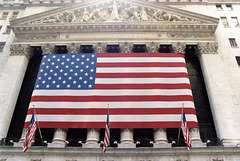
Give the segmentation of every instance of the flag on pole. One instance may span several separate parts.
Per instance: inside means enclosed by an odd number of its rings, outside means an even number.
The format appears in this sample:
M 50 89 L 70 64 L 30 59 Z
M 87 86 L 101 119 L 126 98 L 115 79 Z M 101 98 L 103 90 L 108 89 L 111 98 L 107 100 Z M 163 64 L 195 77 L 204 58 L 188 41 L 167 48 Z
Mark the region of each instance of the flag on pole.
M 184 108 L 182 111 L 182 120 L 181 127 L 183 134 L 185 142 L 187 146 L 187 147 L 189 151 L 191 147 L 191 143 L 189 135 L 189 130 L 187 124 L 186 115 L 185 117 Z
M 108 110 L 106 123 L 105 132 L 104 140 L 103 151 L 105 154 L 107 146 L 109 146 L 110 142 L 109 140 L 110 136 L 109 121 L 109 110 Z
M 25 152 L 26 152 L 31 143 L 33 137 L 37 128 L 37 124 L 35 119 L 34 112 L 33 112 L 31 120 L 29 126 L 28 125 L 28 130 L 26 135 L 25 140 L 23 144 L 22 151 Z

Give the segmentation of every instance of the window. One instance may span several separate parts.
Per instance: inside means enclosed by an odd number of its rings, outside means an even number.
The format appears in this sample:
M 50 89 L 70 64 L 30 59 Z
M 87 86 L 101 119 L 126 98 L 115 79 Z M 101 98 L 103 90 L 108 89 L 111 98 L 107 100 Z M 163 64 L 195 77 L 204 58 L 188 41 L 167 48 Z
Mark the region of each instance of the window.
M 19 12 L 13 12 L 12 17 L 14 19 L 16 19 L 18 15 Z
M 11 27 L 9 26 L 7 26 L 6 31 L 5 33 L 8 34 L 11 32 Z
M 8 15 L 8 12 L 3 12 L 2 17 L 3 20 L 6 20 Z
M 107 52 L 110 53 L 119 53 L 120 51 L 119 45 L 107 45 Z
M 234 10 L 233 9 L 231 4 L 230 4 L 226 4 L 226 7 L 228 11 Z
M 0 31 L 1 33 L 2 26 L 0 26 Z
M 235 38 L 229 38 L 229 40 L 231 47 L 238 47 L 236 42 Z
M 133 47 L 133 52 L 136 53 L 141 53 L 146 52 L 146 45 L 144 44 L 134 44 Z
M 232 21 L 232 23 L 234 27 L 239 26 L 239 23 L 237 17 L 231 17 Z
M 221 20 L 224 27 L 229 27 L 229 25 L 226 17 L 221 17 Z
M 1 42 L 0 45 L 0 52 L 3 52 L 3 49 L 5 45 L 6 44 Z
M 220 10 L 221 12 L 222 8 L 221 4 L 217 4 L 216 7 L 219 12 Z
M 237 56 L 236 59 L 239 66 L 240 66 L 240 56 Z

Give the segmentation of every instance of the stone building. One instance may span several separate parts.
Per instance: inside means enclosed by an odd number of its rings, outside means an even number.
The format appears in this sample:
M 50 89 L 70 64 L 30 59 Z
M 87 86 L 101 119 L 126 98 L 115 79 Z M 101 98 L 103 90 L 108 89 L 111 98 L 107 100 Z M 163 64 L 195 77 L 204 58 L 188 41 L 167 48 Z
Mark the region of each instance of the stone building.
M 166 160 L 173 161 L 188 161 L 192 160 L 207 161 L 235 161 L 240 160 L 240 68 L 240 51 L 239 47 L 240 39 L 240 27 L 239 23 L 240 7 L 240 0 L 234 0 L 134 0 L 56 0 L 0 0 L 0 117 L 0 161 L 22 160 L 41 161 L 51 161 L 55 160 L 68 161 L 92 160 L 125 161 L 129 160 L 150 161 Z M 80 53 L 86 53 L 118 52 L 125 53 L 135 52 L 168 53 L 184 53 L 190 80 L 199 125 L 199 129 L 190 129 L 190 136 L 192 143 L 191 151 L 187 151 L 182 135 L 178 144 L 178 129 L 111 129 L 111 145 L 104 155 L 101 148 L 105 129 L 41 129 L 44 143 L 41 143 L 40 135 L 37 131 L 33 144 L 26 153 L 21 152 L 21 148 L 26 132 L 23 126 L 38 70 L 43 54 Z

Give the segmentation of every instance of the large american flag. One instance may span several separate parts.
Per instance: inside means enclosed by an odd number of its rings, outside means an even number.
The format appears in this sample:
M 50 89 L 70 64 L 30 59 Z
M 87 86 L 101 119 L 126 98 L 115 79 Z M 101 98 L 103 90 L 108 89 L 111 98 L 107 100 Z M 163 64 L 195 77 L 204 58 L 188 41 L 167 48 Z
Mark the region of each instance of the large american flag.
M 184 55 L 179 53 L 85 53 L 83 54 L 48 54 L 43 56 L 26 119 L 25 127 L 27 127 L 31 118 L 33 111 L 33 105 L 35 105 L 40 127 L 49 128 L 105 128 L 105 119 L 107 111 L 107 104 L 111 105 L 109 111 L 111 115 L 111 128 L 178 128 L 181 118 L 182 105 L 184 102 L 186 115 L 189 127 L 198 127 L 194 104 L 185 62 Z

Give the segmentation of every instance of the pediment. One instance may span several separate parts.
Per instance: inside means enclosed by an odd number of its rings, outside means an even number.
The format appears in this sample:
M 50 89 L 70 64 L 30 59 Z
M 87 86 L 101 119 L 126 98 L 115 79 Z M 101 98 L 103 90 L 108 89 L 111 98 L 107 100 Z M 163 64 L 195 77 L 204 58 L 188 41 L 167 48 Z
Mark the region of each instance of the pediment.
M 41 27 L 50 28 L 50 29 L 54 28 L 54 31 L 68 28 L 72 30 L 79 30 L 86 32 L 89 30 L 108 30 L 119 29 L 123 25 L 130 25 L 130 27 L 125 26 L 124 30 L 130 29 L 131 30 L 135 27 L 136 30 L 143 30 L 150 29 L 148 30 L 160 29 L 184 29 L 184 26 L 189 26 L 186 28 L 198 29 L 202 29 L 197 26 L 201 26 L 208 30 L 215 30 L 219 19 L 211 17 L 187 11 L 167 6 L 157 5 L 153 3 L 137 0 L 127 0 L 129 1 L 121 0 L 100 0 L 92 0 L 77 4 L 74 4 L 60 8 L 18 19 L 11 21 L 11 25 L 15 32 L 20 32 L 24 30 L 24 28 L 30 29 L 33 28 L 36 32 L 37 28 L 41 31 Z

